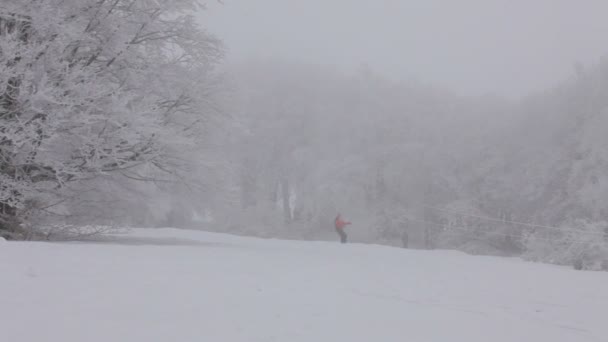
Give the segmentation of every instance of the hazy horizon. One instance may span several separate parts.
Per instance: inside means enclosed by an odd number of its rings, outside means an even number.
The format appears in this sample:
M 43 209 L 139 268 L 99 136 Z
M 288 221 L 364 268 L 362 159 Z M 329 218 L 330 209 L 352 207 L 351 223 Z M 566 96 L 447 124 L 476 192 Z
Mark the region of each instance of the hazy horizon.
M 564 0 L 537 0 L 532 2 L 520 0 L 466 0 L 456 3 L 437 0 L 386 1 L 374 2 L 335 0 L 296 2 L 269 0 L 251 2 L 226 1 L 222 4 L 211 2 L 201 18 L 210 31 L 226 43 L 228 61 L 240 61 L 256 58 L 269 58 L 332 66 L 344 71 L 351 71 L 366 65 L 376 72 L 394 80 L 416 80 L 452 90 L 464 95 L 478 95 L 493 94 L 514 98 L 552 87 L 572 74 L 576 63 L 588 66 L 595 64 L 608 53 L 608 48 L 604 44 L 608 23 L 602 14 L 608 12 L 608 2 L 595 0 L 582 3 Z

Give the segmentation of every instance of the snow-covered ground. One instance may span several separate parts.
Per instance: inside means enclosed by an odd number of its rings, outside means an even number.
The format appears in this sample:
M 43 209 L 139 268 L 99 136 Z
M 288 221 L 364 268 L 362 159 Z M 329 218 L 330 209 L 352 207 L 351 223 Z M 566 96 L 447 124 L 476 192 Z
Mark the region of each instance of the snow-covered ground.
M 470 256 L 451 251 L 418 251 L 367 245 L 266 240 L 170 229 L 134 230 L 130 235 L 101 243 L 1 243 L 0 249 L 0 340 L 9 342 L 29 341 L 88 342 L 277 341 L 370 341 L 559 342 L 608 341 L 608 273 L 580 272 L 561 267 L 523 262 L 517 259 Z

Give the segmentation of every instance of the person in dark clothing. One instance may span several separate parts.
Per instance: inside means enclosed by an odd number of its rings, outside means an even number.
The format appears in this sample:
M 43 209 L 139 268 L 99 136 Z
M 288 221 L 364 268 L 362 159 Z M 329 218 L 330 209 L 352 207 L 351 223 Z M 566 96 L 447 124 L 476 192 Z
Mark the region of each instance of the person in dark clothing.
M 409 221 L 406 217 L 405 221 L 402 222 L 401 227 L 402 225 L 401 235 L 402 247 L 404 248 L 408 248 L 409 242 L 409 236 L 408 231 L 409 225 Z
M 346 243 L 347 241 L 347 234 L 343 231 L 346 226 L 351 224 L 351 222 L 346 221 L 342 220 L 341 215 L 339 213 L 335 219 L 335 227 L 336 231 L 340 237 L 340 238 L 341 243 Z
M 408 232 L 404 231 L 401 236 L 402 246 L 404 248 L 408 248 L 409 240 Z

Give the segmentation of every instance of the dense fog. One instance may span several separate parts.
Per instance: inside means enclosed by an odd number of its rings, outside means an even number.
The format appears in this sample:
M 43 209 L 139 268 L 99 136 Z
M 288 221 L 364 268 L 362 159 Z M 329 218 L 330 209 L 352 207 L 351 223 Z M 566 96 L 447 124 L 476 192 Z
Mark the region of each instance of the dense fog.
M 553 87 L 569 76 L 575 64 L 594 65 L 606 52 L 605 36 L 608 31 L 608 23 L 605 19 L 608 5 L 604 0 L 587 0 L 582 3 L 569 0 L 463 0 L 457 1 L 435 0 L 391 0 L 375 1 L 353 0 L 318 0 L 298 1 L 264 0 L 253 1 L 233 0 L 217 4 L 210 1 L 208 10 L 199 14 L 201 22 L 225 41 L 227 61 L 245 61 L 251 58 L 268 58 L 326 65 L 345 71 L 353 71 L 366 64 L 387 78 L 397 81 L 413 79 L 467 95 L 497 94 L 515 99 Z
M 523 256 L 531 259 L 596 268 L 608 267 L 608 84 L 605 2 L 539 1 L 387 1 L 383 2 L 319 1 L 296 2 L 277 1 L 208 3 L 208 9 L 194 1 L 5 0 L 0 5 L 0 233 L 9 238 L 51 238 L 81 233 L 78 227 L 91 224 L 106 230 L 116 226 L 192 228 L 257 236 L 310 240 L 337 240 L 333 222 L 338 213 L 351 222 L 348 241 L 432 249 L 457 249 L 472 253 Z

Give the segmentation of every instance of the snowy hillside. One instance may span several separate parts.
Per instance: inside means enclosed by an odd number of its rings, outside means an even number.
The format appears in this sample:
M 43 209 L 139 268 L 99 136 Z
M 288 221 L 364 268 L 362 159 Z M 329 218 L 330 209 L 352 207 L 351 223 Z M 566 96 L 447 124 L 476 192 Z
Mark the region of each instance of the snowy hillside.
M 523 262 L 517 259 L 478 257 L 447 251 L 417 251 L 366 245 L 268 240 L 262 240 L 198 232 L 164 229 L 160 230 L 140 230 L 100 243 L 72 243 L 68 244 L 7 242 L 0 245 L 0 259 L 12 261 L 0 263 L 0 333 L 2 341 L 108 342 L 195 341 L 462 341 L 469 342 L 532 341 L 563 342 L 608 341 L 608 326 L 605 321 L 608 313 L 608 273 L 577 272 L 567 268 Z

